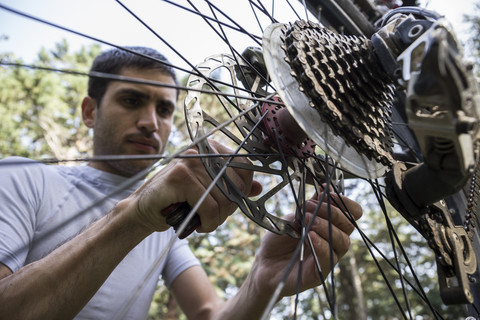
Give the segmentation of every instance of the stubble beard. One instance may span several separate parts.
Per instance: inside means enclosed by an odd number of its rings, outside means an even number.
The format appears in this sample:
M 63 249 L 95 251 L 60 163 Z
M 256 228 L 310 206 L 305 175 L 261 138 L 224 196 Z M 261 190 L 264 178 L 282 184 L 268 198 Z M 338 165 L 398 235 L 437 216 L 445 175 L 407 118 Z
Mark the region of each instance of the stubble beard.
M 151 167 L 156 161 L 156 160 L 143 159 L 139 160 L 130 160 L 108 160 L 103 162 L 104 166 L 111 168 L 106 170 L 110 172 L 119 175 L 127 177 L 131 177 Z M 123 153 L 118 150 L 109 150 L 109 147 L 105 148 L 99 145 L 94 143 L 95 155 L 118 155 L 127 157 L 131 155 L 130 154 Z M 142 155 L 141 154 L 137 155 L 132 155 L 136 157 Z M 146 175 L 149 172 L 145 172 Z
M 116 161 L 108 161 L 108 165 L 118 173 L 116 174 L 127 177 L 133 177 L 143 171 L 142 177 L 149 173 L 147 169 L 151 167 L 155 162 L 154 160 L 118 160 Z
M 143 171 L 146 171 L 144 175 L 148 173 L 148 169 L 158 160 L 143 159 L 141 160 L 104 160 L 99 166 L 95 164 L 95 167 L 100 167 L 100 169 L 105 171 L 126 177 L 131 177 Z M 100 129 L 96 127 L 96 131 L 94 135 L 94 156 L 109 156 L 122 155 L 127 157 L 131 154 L 122 151 L 118 144 L 105 137 L 114 137 L 112 130 L 104 128 Z M 137 154 L 136 156 L 141 156 L 141 154 Z

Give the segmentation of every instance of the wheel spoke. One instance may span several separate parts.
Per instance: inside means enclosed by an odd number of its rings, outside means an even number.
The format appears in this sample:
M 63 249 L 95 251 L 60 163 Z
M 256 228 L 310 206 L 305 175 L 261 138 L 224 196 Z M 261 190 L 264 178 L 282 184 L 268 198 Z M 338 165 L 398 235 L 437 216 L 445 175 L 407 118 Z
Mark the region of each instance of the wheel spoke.
M 138 180 L 174 159 L 195 157 L 201 160 L 212 178 L 212 182 L 186 218 L 165 250 L 161 252 L 131 297 L 117 315 L 119 319 L 124 316 L 147 280 L 152 274 L 212 189 L 217 187 L 243 211 L 244 215 L 263 228 L 279 234 L 287 234 L 300 240 L 262 319 L 268 319 L 292 271 L 296 273 L 298 279 L 294 301 L 293 318 L 302 318 L 302 276 L 306 271 L 304 255 L 311 252 L 315 267 L 324 285 L 323 290 L 330 314 L 334 318 L 343 318 L 338 306 L 344 294 L 338 290 L 343 287 L 335 269 L 335 254 L 333 246 L 329 247 L 330 260 L 326 263 L 323 258 L 317 256 L 309 232 L 312 225 L 305 222 L 306 211 L 305 204 L 311 192 L 322 193 L 319 203 L 325 202 L 332 206 L 345 207 L 344 203 L 333 203 L 328 190 L 340 196 L 345 190 L 338 184 L 340 177 L 361 182 L 369 188 L 369 197 L 375 198 L 378 205 L 378 217 L 382 216 L 385 234 L 385 243 L 381 243 L 358 223 L 347 209 L 343 213 L 356 229 L 353 237 L 364 245 L 393 300 L 399 318 L 412 319 L 417 317 L 416 304 L 424 304 L 434 318 L 441 319 L 442 307 L 430 300 L 422 285 L 422 275 L 415 271 L 416 260 L 402 243 L 400 228 L 391 217 L 385 183 L 382 177 L 389 167 L 375 163 L 371 173 L 372 161 L 379 154 L 371 153 L 366 156 L 352 142 L 338 135 L 352 136 L 348 126 L 331 130 L 340 120 L 325 124 L 310 101 L 302 94 L 289 99 L 284 95 L 305 86 L 298 71 L 291 68 L 283 69 L 285 60 L 296 58 L 285 54 L 276 41 L 271 48 L 273 56 L 281 52 L 281 57 L 273 62 L 276 72 L 259 70 L 260 62 L 248 56 L 247 47 L 261 47 L 265 44 L 264 33 L 272 23 L 292 23 L 298 20 L 315 20 L 320 11 L 309 12 L 305 1 L 263 1 L 259 0 L 237 1 L 238 10 L 233 10 L 226 2 L 209 0 L 162 1 L 162 5 L 170 7 L 180 12 L 182 24 L 179 28 L 190 30 L 192 36 L 169 40 L 165 29 L 151 23 L 148 13 L 127 0 L 116 0 L 118 6 L 138 24 L 138 29 L 150 33 L 170 53 L 181 61 L 166 65 L 189 77 L 185 85 L 173 85 L 113 75 L 10 62 L 7 58 L 0 60 L 1 67 L 43 70 L 60 74 L 100 78 L 176 89 L 185 94 L 185 122 L 191 141 L 170 155 L 120 155 L 41 158 L 35 163 L 54 164 L 81 162 L 141 160 L 157 161 L 154 165 L 129 179 L 103 198 L 93 201 L 73 215 L 72 221 L 109 198 L 135 184 Z M 421 151 L 405 120 L 399 115 L 393 115 L 392 126 L 395 159 L 414 164 L 423 161 Z M 21 11 L 0 3 L 0 9 L 74 35 L 151 59 L 128 48 Z M 227 168 L 238 168 L 251 171 L 265 189 L 255 198 L 242 193 L 225 174 Z M 200 48 L 192 44 L 188 50 L 183 46 L 199 34 L 194 31 L 201 23 L 205 47 L 214 42 L 222 45 L 224 52 L 214 52 L 208 57 L 192 61 L 193 52 Z M 268 118 L 285 108 L 299 127 L 289 133 L 280 132 L 284 127 L 266 122 Z M 232 149 L 232 153 L 211 154 L 208 139 L 216 140 Z M 334 237 L 331 206 L 327 213 L 329 240 Z M 298 133 L 316 142 L 289 142 L 284 138 L 294 138 Z M 283 218 L 287 210 L 293 210 L 298 228 Z M 0 166 L 23 166 L 28 164 L 21 161 L 1 162 Z M 357 91 L 359 101 L 364 102 L 369 97 L 364 88 Z M 368 119 L 372 110 L 362 109 L 353 110 Z M 327 26 L 337 18 L 325 16 L 321 18 Z M 197 155 L 183 154 L 190 148 L 198 148 Z M 331 270 L 328 276 L 322 272 L 321 262 Z M 386 99 L 373 84 L 371 91 Z M 317 217 L 320 209 L 319 204 L 312 216 Z M 276 105 L 278 109 L 264 107 L 268 104 Z M 45 237 L 57 232 L 55 227 Z M 249 162 L 234 160 L 245 157 Z M 347 104 L 353 102 L 351 98 L 343 101 Z M 275 121 L 286 119 L 277 115 Z M 362 76 L 356 76 L 357 81 L 362 81 Z M 410 294 L 411 288 L 415 293 L 415 298 Z M 355 158 L 353 166 L 348 162 Z M 268 55 L 264 47 L 263 56 Z M 307 60 L 313 56 L 304 55 Z

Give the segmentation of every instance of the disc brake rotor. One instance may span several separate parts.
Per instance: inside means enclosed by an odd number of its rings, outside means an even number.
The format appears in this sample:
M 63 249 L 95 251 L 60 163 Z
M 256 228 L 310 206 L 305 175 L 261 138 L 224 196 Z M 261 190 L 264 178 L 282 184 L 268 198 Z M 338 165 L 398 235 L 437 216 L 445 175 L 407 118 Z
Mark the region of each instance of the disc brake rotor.
M 294 149 L 292 156 L 286 155 L 286 159 L 282 162 L 271 136 L 267 131 L 279 128 L 269 120 L 265 120 L 273 110 L 278 111 L 284 107 L 276 108 L 268 103 L 256 103 L 253 94 L 247 94 L 242 90 L 237 78 L 235 71 L 236 66 L 246 67 L 240 58 L 236 59 L 229 55 L 224 54 L 209 57 L 195 68 L 202 74 L 191 74 L 187 81 L 188 90 L 184 105 L 186 123 L 191 139 L 196 142 L 200 154 L 211 154 L 212 149 L 207 139 L 200 138 L 207 135 L 233 149 L 238 148 L 251 161 L 247 163 L 232 160 L 228 166 L 253 171 L 275 179 L 274 183 L 261 181 L 264 190 L 261 195 L 255 198 L 250 198 L 237 188 L 225 173 L 216 185 L 230 200 L 236 203 L 245 215 L 262 227 L 278 234 L 287 234 L 296 238 L 300 236 L 296 226 L 290 222 L 270 213 L 267 208 L 272 205 L 270 199 L 274 196 L 283 192 L 285 188 L 289 188 L 293 180 L 302 185 L 307 179 L 318 187 L 319 181 L 312 178 L 313 172 L 317 178 L 318 166 L 314 165 L 314 157 L 299 157 L 296 153 L 313 153 L 314 145 L 308 140 L 299 148 Z M 212 74 L 221 68 L 227 71 L 236 98 L 228 98 L 216 88 L 210 80 Z M 212 178 L 216 176 L 229 159 L 220 157 L 203 157 L 201 159 L 207 171 Z M 256 86 L 262 82 L 256 79 L 250 92 L 258 92 Z M 283 142 L 280 148 L 291 149 L 291 144 Z M 218 110 L 219 106 L 223 108 L 222 113 L 225 118 L 221 120 Z M 284 198 L 277 203 L 274 200 L 274 206 L 277 206 L 288 197 L 279 195 Z M 218 130 L 219 135 L 211 136 L 210 131 Z M 200 92 L 207 89 L 213 93 L 204 94 Z M 208 97 L 219 99 L 215 103 Z M 272 104 L 278 103 L 272 98 Z M 228 121 L 232 124 L 224 126 Z M 305 174 L 305 167 L 309 173 Z
M 383 73 L 375 71 L 379 69 L 368 39 L 349 36 L 342 36 L 329 31 L 317 24 L 298 20 L 294 25 L 274 24 L 266 29 L 263 40 L 264 59 L 271 78 L 279 95 L 299 125 L 312 140 L 347 171 L 364 178 L 376 178 L 382 176 L 393 161 L 391 154 L 392 149 L 391 106 L 393 99 L 393 88 L 390 81 Z

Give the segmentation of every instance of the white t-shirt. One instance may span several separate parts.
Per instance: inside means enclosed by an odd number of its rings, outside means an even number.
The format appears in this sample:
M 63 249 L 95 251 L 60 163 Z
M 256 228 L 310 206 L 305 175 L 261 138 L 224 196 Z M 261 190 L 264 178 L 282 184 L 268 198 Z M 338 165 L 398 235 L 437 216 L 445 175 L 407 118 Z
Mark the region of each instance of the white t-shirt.
M 118 188 L 128 180 L 123 177 L 100 171 L 85 165 L 70 167 L 45 165 L 23 158 L 13 157 L 0 161 L 0 261 L 14 272 L 27 264 L 40 259 L 79 233 L 87 226 L 110 211 L 118 201 L 125 198 L 141 185 L 142 181 L 137 181 L 127 188 Z M 132 305 L 123 319 L 145 319 L 160 275 L 168 287 L 182 271 L 200 263 L 190 250 L 185 240 L 177 240 L 165 257 L 155 266 L 162 252 L 174 235 L 173 229 L 163 232 L 156 232 L 149 236 L 130 252 L 117 267 L 87 305 L 75 319 L 115 319 L 126 304 Z M 145 281 L 146 277 L 150 272 L 151 276 Z

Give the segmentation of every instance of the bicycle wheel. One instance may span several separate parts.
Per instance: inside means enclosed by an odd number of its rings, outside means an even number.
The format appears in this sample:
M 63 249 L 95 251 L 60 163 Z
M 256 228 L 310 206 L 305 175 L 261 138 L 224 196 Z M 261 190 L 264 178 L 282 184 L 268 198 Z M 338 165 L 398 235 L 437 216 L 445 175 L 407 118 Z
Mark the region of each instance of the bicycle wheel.
M 318 136 L 309 138 L 303 131 L 311 133 L 300 120 L 300 125 L 287 116 L 281 116 L 269 121 L 267 113 L 284 113 L 289 110 L 283 104 L 289 97 L 274 98 L 281 83 L 271 83 L 268 73 L 259 62 L 254 50 L 246 54 L 250 59 L 242 59 L 242 52 L 249 46 L 262 48 L 265 31 L 275 33 L 275 28 L 268 29 L 272 23 L 291 22 L 304 19 L 341 29 L 346 17 L 352 19 L 348 13 L 328 9 L 331 16 L 321 15 L 318 20 L 318 11 L 309 12 L 298 2 L 238 1 L 234 4 L 220 1 L 176 2 L 165 1 L 156 3 L 118 2 L 98 13 L 113 12 L 122 17 L 121 24 L 127 16 L 132 23 L 130 34 L 144 33 L 153 34 L 148 45 L 157 47 L 172 60 L 180 72 L 190 74 L 186 88 L 180 88 L 188 93 L 185 102 L 186 120 L 190 135 L 202 153 L 208 153 L 209 146 L 205 138 L 212 137 L 228 145 L 239 155 L 249 157 L 253 164 L 245 168 L 256 172 L 255 178 L 264 184 L 264 192 L 253 200 L 243 195 L 220 174 L 224 194 L 238 203 L 244 214 L 264 228 L 295 237 L 302 236 L 281 217 L 286 212 L 302 212 L 301 204 L 309 192 L 319 191 L 323 182 L 341 192 L 339 183 L 343 174 L 348 176 L 347 191 L 357 185 L 356 191 L 350 191 L 353 195 L 370 187 L 370 196 L 362 202 L 378 202 L 376 216 L 384 216 L 384 242 L 370 239 L 373 235 L 359 223 L 355 237 L 364 242 L 363 250 L 371 255 L 371 264 L 378 267 L 377 275 L 385 280 L 375 292 L 389 292 L 388 315 L 375 313 L 378 298 L 366 303 L 365 316 L 372 318 L 414 318 L 418 316 L 442 318 L 446 308 L 438 302 L 438 297 L 425 293 L 421 275 L 414 272 L 416 266 L 425 272 L 424 266 L 403 248 L 396 230 L 406 227 L 401 223 L 395 226 L 390 207 L 385 199 L 382 175 L 389 169 L 380 161 L 371 161 L 338 137 L 340 129 L 311 124 Z M 305 295 L 298 295 L 291 316 L 300 318 L 321 317 L 319 311 L 323 312 L 323 318 L 348 318 L 348 310 L 353 305 L 343 302 L 348 291 L 335 276 L 335 271 L 326 283 L 324 292 L 313 291 L 310 295 L 321 296 L 315 303 Z M 400 110 L 394 109 L 393 131 L 396 135 L 394 147 L 409 151 L 416 162 L 422 161 L 417 148 L 409 148 L 416 143 L 411 133 L 407 130 Z M 177 17 L 183 23 L 181 29 L 188 30 L 188 38 L 168 33 L 171 22 L 151 15 L 151 11 Z M 225 166 L 236 164 L 220 159 L 206 159 L 204 164 L 214 179 Z M 126 41 L 103 38 L 101 29 L 89 34 L 107 45 L 121 46 Z M 272 318 L 284 318 L 289 312 L 281 308 L 269 312 Z M 205 45 L 203 40 L 220 45 L 214 49 Z M 58 20 L 45 16 L 38 17 L 55 24 Z M 318 8 L 313 1 L 307 1 L 309 8 Z M 478 316 L 474 306 L 467 314 Z M 277 119 L 287 120 L 288 124 L 276 124 Z M 462 207 L 463 201 L 455 201 L 454 206 Z M 369 34 L 363 26 L 358 33 Z M 193 39 L 202 39 L 201 44 L 192 43 Z M 340 162 L 343 171 L 336 168 L 336 161 Z M 302 111 L 300 115 L 292 114 L 295 119 L 306 113 Z M 292 97 L 295 104 L 302 97 Z M 35 17 L 35 12 L 22 9 Z M 362 20 L 362 24 L 368 28 L 369 24 Z M 210 103 L 220 109 L 211 109 Z M 66 11 L 59 15 L 68 17 Z M 322 151 L 315 143 L 322 145 Z M 352 163 L 342 161 L 353 159 Z M 296 255 L 293 261 L 299 263 Z M 84 31 L 72 26 L 76 31 Z M 329 307 L 319 307 L 323 303 Z M 200 91 L 206 88 L 211 92 Z M 210 99 L 207 104 L 201 101 Z

